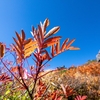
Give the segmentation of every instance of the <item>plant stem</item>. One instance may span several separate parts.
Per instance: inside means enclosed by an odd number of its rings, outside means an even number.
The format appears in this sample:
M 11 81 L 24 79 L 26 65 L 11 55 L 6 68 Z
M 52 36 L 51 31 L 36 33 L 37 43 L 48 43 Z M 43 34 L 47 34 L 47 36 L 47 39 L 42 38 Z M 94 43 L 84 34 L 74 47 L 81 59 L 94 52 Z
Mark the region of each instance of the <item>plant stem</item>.
M 37 71 L 36 76 L 34 82 L 34 86 L 32 90 L 32 96 L 34 93 L 36 84 L 38 79 L 38 75 L 40 71 L 41 67 L 39 67 Z
M 18 82 L 23 86 L 24 86 L 14 74 L 8 69 L 6 65 L 2 60 L 1 58 L 1 61 L 4 66 L 11 74 L 12 75 L 13 75 Z

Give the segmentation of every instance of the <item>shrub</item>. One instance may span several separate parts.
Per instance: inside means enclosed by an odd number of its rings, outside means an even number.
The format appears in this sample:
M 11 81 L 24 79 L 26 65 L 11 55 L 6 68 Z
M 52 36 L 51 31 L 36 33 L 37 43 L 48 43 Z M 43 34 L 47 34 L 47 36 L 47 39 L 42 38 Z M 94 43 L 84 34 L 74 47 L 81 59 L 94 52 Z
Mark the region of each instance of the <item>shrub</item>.
M 26 36 L 24 30 L 21 30 L 21 35 L 16 32 L 15 31 L 17 39 L 13 37 L 13 39 L 15 43 L 10 45 L 9 49 L 4 43 L 0 43 L 0 64 L 2 67 L 2 71 L 0 77 L 0 82 L 3 82 L 0 84 L 6 84 L 5 88 L 6 87 L 9 81 L 11 84 L 7 86 L 12 89 L 6 89 L 5 95 L 7 95 L 2 99 L 8 98 L 7 94 L 13 94 L 9 97 L 14 99 L 17 97 L 15 96 L 20 97 L 21 94 L 22 98 L 26 100 L 26 98 L 27 94 L 30 98 L 32 100 L 42 99 L 45 94 L 46 94 L 48 88 L 43 82 L 42 84 L 41 78 L 46 74 L 42 75 L 41 74 L 46 64 L 55 57 L 66 50 L 78 50 L 80 49 L 72 46 L 70 45 L 76 40 L 74 39 L 70 41 L 68 37 L 63 43 L 61 47 L 60 46 L 60 42 L 61 36 L 53 36 L 52 38 L 52 35 L 58 32 L 60 28 L 61 27 L 57 26 L 53 28 L 48 32 L 46 32 L 46 28 L 47 28 L 49 24 L 49 20 L 47 19 L 43 22 L 45 23 L 40 23 L 37 28 L 32 27 L 32 31 L 31 33 L 33 37 L 28 39 L 26 39 Z M 60 90 L 53 91 L 49 96 L 48 94 L 43 98 L 46 100 L 50 100 L 47 98 L 51 98 L 54 100 L 60 100 L 64 97 L 61 94 L 63 93 L 66 98 L 74 93 L 72 88 L 71 90 L 70 87 L 65 87 L 61 85 L 62 89 L 62 91 Z M 14 60 L 11 60 L 6 58 L 7 54 L 11 54 L 12 55 Z M 31 59 L 34 61 L 35 65 L 33 66 L 29 64 L 29 60 Z M 51 47 L 51 52 L 48 51 L 47 48 Z M 16 92 L 16 90 L 21 90 L 18 92 Z M 11 59 L 13 58 L 10 55 Z M 22 96 L 23 94 L 25 97 Z M 29 72 L 30 70 L 30 74 Z M 2 98 L 2 96 L 0 97 Z M 81 98 L 80 100 L 82 100 Z

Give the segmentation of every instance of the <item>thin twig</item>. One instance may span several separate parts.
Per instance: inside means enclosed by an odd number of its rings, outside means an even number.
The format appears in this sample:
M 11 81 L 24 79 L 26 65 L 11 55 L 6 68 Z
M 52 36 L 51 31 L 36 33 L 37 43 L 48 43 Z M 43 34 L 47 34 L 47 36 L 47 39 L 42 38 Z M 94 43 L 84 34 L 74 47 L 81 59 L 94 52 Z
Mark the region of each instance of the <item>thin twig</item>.
M 32 89 L 32 94 L 34 94 L 36 84 L 38 79 L 38 75 L 40 71 L 40 66 L 36 74 L 36 76 L 34 81 L 34 85 Z
M 18 82 L 23 86 L 24 86 L 14 74 L 10 71 L 2 60 L 1 58 L 1 61 L 4 66 L 11 74 L 12 75 L 13 75 Z
M 22 60 L 21 62 L 21 66 L 18 67 L 19 73 L 20 76 L 25 88 L 27 91 L 31 99 L 32 100 L 33 100 L 33 97 L 29 90 L 28 86 L 26 84 L 21 73 L 20 68 L 22 68 Z

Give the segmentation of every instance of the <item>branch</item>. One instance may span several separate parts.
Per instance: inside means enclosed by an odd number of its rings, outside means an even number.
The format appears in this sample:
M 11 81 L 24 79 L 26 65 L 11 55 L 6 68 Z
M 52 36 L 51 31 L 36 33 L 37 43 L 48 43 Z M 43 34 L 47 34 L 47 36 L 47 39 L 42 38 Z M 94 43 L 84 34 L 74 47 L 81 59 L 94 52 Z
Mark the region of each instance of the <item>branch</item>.
M 2 60 L 1 58 L 1 61 L 4 66 L 11 74 L 12 75 L 13 75 L 16 80 L 24 87 L 24 86 L 14 74 L 8 69 L 6 65 Z

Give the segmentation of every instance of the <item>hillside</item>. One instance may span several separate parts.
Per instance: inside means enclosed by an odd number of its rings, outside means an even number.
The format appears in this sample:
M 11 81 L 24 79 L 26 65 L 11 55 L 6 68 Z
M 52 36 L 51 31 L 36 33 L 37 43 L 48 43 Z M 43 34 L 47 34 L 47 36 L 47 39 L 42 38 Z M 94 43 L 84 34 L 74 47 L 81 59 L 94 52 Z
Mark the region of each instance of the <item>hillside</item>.
M 36 93 L 34 95 L 38 97 L 39 96 L 41 97 L 42 92 L 43 94 L 46 99 L 43 98 L 42 100 L 100 100 L 100 63 L 95 61 L 91 61 L 87 63 L 80 66 L 71 66 L 71 67 L 67 69 L 68 68 L 63 68 L 63 67 L 55 69 L 56 70 L 50 70 L 42 72 L 39 75 L 40 80 L 37 82 L 36 87 Z M 5 83 L 0 85 L 0 100 L 8 100 L 8 99 L 9 98 L 13 98 L 9 100 L 16 100 L 14 99 L 15 97 L 16 99 L 17 100 L 30 100 L 27 93 L 25 89 L 18 81 L 14 80 L 13 81 Z M 30 90 L 33 85 L 33 78 L 30 78 L 24 81 L 27 83 L 25 84 L 30 85 Z M 63 99 L 52 99 L 48 97 L 53 97 L 56 93 L 56 91 L 58 96 L 62 94 L 63 95 Z M 74 99 L 78 96 L 87 96 L 87 99 Z M 66 91 L 68 97 L 65 97 L 65 95 L 63 91 L 62 91 L 64 87 Z M 6 99 L 1 99 L 4 98 Z M 40 100 L 38 99 L 35 100 Z M 27 96 L 27 99 L 26 98 Z
M 75 91 L 78 94 L 83 95 L 87 95 L 88 97 L 88 99 L 86 100 L 100 100 L 100 63 L 95 61 L 90 61 L 92 62 L 89 62 L 80 66 L 77 67 L 73 66 L 72 66 L 68 69 L 62 69 L 56 70 L 52 72 L 51 72 L 45 76 L 44 75 L 43 79 L 47 84 L 50 83 L 55 87 L 54 89 L 60 86 L 60 84 L 66 85 L 72 87 Z

